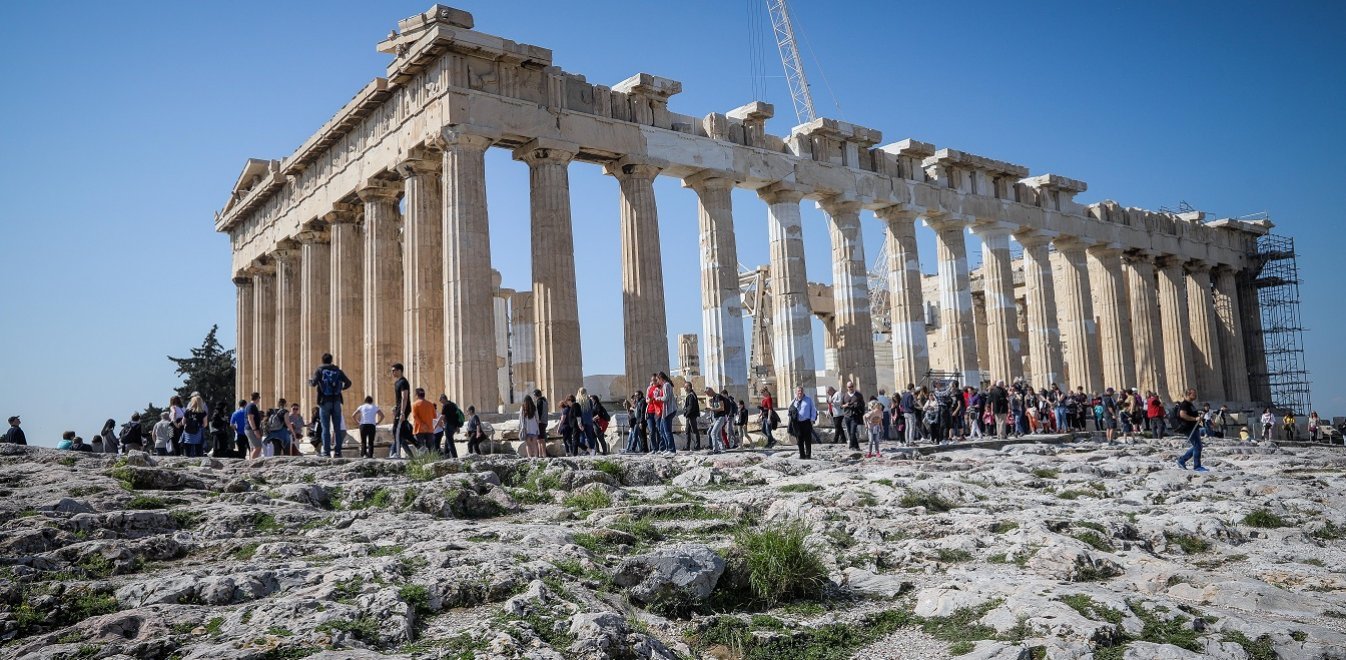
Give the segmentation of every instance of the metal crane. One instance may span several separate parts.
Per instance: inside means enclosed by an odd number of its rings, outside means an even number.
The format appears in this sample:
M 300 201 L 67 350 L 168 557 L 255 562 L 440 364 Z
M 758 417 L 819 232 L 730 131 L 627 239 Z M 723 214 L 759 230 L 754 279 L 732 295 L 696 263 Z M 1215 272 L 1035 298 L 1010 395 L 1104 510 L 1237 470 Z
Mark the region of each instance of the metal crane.
M 786 0 L 766 0 L 775 38 L 777 44 L 798 123 L 804 124 L 817 118 L 809 86 L 797 45 L 787 5 Z

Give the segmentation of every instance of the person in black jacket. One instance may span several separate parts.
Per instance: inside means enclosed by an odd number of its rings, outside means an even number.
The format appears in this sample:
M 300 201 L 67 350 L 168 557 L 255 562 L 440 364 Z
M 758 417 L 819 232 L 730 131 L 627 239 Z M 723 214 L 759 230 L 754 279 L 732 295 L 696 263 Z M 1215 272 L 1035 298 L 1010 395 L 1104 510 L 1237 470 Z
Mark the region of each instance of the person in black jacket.
M 8 418 L 9 427 L 6 431 L 3 438 L 0 442 L 22 445 L 27 445 L 25 432 L 20 427 L 21 421 L 19 416 L 15 415 Z
M 699 400 L 690 381 L 686 381 L 684 385 L 684 398 L 681 412 L 684 416 L 686 421 L 684 428 L 686 436 L 684 450 L 692 450 L 692 442 L 695 438 L 695 450 L 701 450 L 701 439 L 698 422 L 699 414 Z
M 859 451 L 859 430 L 862 418 L 865 412 L 866 405 L 864 397 L 852 381 L 846 383 L 846 393 L 843 408 L 849 449 Z

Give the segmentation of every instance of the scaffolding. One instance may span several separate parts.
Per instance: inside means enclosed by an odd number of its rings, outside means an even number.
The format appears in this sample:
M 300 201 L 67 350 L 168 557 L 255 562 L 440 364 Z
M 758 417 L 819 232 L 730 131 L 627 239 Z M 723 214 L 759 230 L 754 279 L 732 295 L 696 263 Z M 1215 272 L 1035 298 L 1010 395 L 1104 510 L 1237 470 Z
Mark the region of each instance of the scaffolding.
M 1265 372 L 1255 368 L 1251 375 L 1254 391 L 1270 392 L 1272 407 L 1298 415 L 1307 415 L 1312 409 L 1308 373 L 1305 362 L 1300 311 L 1299 277 L 1293 238 L 1267 233 L 1257 239 L 1255 261 L 1260 267 L 1253 282 L 1259 303 L 1266 367 Z

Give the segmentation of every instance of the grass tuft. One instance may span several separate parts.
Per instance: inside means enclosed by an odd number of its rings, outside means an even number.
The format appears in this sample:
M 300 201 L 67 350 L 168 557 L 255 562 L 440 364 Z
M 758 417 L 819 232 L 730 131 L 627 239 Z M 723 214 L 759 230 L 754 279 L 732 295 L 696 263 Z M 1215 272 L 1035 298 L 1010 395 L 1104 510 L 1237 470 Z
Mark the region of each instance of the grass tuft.
M 1288 522 L 1279 516 L 1265 509 L 1258 509 L 1244 516 L 1243 524 L 1253 527 L 1262 528 L 1281 528 L 1289 526 Z
M 820 557 L 805 544 L 808 529 L 799 522 L 756 530 L 742 530 L 735 541 L 743 552 L 748 574 L 748 582 L 754 597 L 769 606 L 788 601 L 818 598 L 827 580 L 827 571 Z

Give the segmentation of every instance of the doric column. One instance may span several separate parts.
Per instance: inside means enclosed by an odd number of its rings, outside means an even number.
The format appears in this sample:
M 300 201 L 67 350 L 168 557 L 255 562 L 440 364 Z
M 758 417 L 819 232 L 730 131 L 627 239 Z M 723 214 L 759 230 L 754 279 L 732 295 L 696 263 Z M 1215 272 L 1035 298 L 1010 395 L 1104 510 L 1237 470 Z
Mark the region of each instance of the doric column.
M 1272 403 L 1259 290 L 1256 284 L 1258 271 L 1249 269 L 1241 271 L 1235 276 L 1239 292 L 1240 310 L 1242 314 L 1245 355 L 1251 400 L 1260 405 L 1268 405 Z
M 390 182 L 378 182 L 356 192 L 364 204 L 363 307 L 364 319 L 363 371 L 365 395 L 373 395 L 379 404 L 391 410 L 394 403 L 393 384 L 390 368 L 393 363 L 405 362 L 402 327 L 403 323 L 402 253 L 399 238 L 401 220 L 398 208 L 399 187 Z
M 1217 402 L 1225 401 L 1224 381 L 1212 291 L 1211 266 L 1205 262 L 1193 261 L 1187 264 L 1188 299 L 1197 386 L 1202 400 Z
M 1094 295 L 1094 310 L 1100 326 L 1098 332 L 1104 386 L 1124 389 L 1135 385 L 1136 374 L 1128 299 L 1121 268 L 1121 252 L 1117 245 L 1099 245 L 1088 247 L 1087 256 Z
M 1242 327 L 1239 293 L 1235 273 L 1229 266 L 1221 266 L 1214 274 L 1214 300 L 1220 350 L 1220 362 L 1223 366 L 1225 393 L 1228 400 L 1240 403 L 1251 402 L 1247 364 Z
M 361 215 L 360 205 L 339 203 L 323 218 L 330 226 L 330 304 L 328 312 L 330 352 L 334 355 L 334 362 L 343 369 L 354 385 L 351 389 L 359 399 L 376 392 L 368 388 L 364 377 L 364 308 L 363 262 L 364 246 L 361 225 L 357 223 Z M 379 399 L 376 403 L 391 410 L 391 400 Z
M 530 395 L 534 389 L 540 389 L 535 351 L 537 344 L 535 327 L 534 293 L 527 291 L 520 291 L 512 294 L 509 301 L 510 315 L 510 354 L 513 379 L 513 391 L 519 395 Z M 568 392 L 569 385 L 560 385 L 561 389 L 543 390 L 549 399 L 562 396 Z M 514 400 L 519 400 L 517 395 Z
M 1136 375 L 1135 385 L 1141 392 L 1152 391 L 1165 396 L 1169 391 L 1164 364 L 1164 351 L 1153 257 L 1144 253 L 1131 252 L 1123 258 L 1122 265 L 1129 293 Z
M 397 165 L 398 174 L 403 178 L 405 209 L 403 220 L 403 325 L 402 329 L 405 358 L 405 374 L 412 388 L 425 387 L 427 398 L 434 399 L 446 391 L 444 325 L 445 310 L 444 289 L 444 226 L 440 174 L 440 154 L 424 149 L 413 149 L 410 158 Z
M 819 204 L 828 217 L 832 249 L 832 261 L 835 338 L 838 380 L 842 382 L 853 381 L 861 392 L 876 393 L 878 388 L 874 362 L 875 358 L 868 281 L 868 266 L 865 260 L 860 219 L 861 204 L 854 201 L 829 198 Z
M 972 230 L 982 239 L 982 272 L 987 323 L 987 355 L 985 361 L 992 380 L 1004 380 L 1008 383 L 1014 378 L 1022 375 L 1017 326 L 1018 326 L 1009 240 L 1010 230 L 1014 227 L 1006 223 L 977 224 Z
M 235 352 L 236 360 L 235 400 L 248 399 L 253 389 L 252 370 L 256 367 L 253 358 L 253 330 L 255 321 L 253 278 L 241 276 L 233 278 L 236 288 L 236 334 L 237 340 Z
M 568 166 L 577 151 L 576 145 L 537 138 L 517 149 L 513 157 L 529 164 L 530 172 L 532 290 L 526 307 L 521 307 L 519 293 L 514 300 L 514 328 L 520 328 L 520 315 L 527 311 L 532 369 L 528 378 L 559 406 L 560 397 L 565 393 L 577 391 L 583 380 L 580 339 Z M 523 344 L 521 338 L 516 338 L 516 346 Z
M 304 379 L 320 362 L 321 354 L 331 351 L 329 328 L 331 304 L 330 296 L 331 270 L 331 247 L 326 229 L 302 232 L 297 238 L 300 244 L 300 267 L 299 352 L 300 378 Z M 316 403 L 316 391 L 305 382 L 300 382 L 300 391 L 296 394 L 306 415 Z
M 803 387 L 806 393 L 813 397 L 816 387 L 816 372 L 811 320 L 812 316 L 808 295 L 799 203 L 804 194 L 803 190 L 784 183 L 776 183 L 759 190 L 759 195 L 768 205 L 768 228 L 770 255 L 770 286 L 772 298 L 772 348 L 776 387 L 781 397 L 792 396 L 796 387 Z
M 1031 382 L 1037 389 L 1048 389 L 1054 384 L 1065 386 L 1063 375 L 1063 363 L 1055 291 L 1055 281 L 1051 264 L 1049 246 L 1053 236 L 1035 232 L 1016 234 L 1016 239 L 1024 248 L 1025 289 Z
M 1068 385 L 1072 390 L 1083 386 L 1088 394 L 1098 393 L 1103 387 L 1097 332 L 1094 318 L 1089 273 L 1086 255 L 1085 244 L 1077 240 L 1058 237 L 1055 242 L 1062 267 L 1060 285 L 1057 289 L 1058 312 L 1063 320 L 1061 329 L 1065 346 L 1065 360 L 1069 376 Z
M 441 131 L 443 152 L 443 308 L 448 311 L 443 334 L 447 394 L 462 406 L 475 405 L 484 410 L 496 410 L 498 398 L 498 369 L 495 346 L 496 328 L 487 206 L 484 155 L 495 137 L 471 127 L 451 126 Z
M 1172 401 L 1181 400 L 1187 388 L 1196 386 L 1188 307 L 1188 289 L 1182 261 L 1176 257 L 1164 256 L 1156 259 L 1160 314 L 1162 326 L 1167 392 L 1160 392 Z
M 303 378 L 300 357 L 299 319 L 301 294 L 300 269 L 300 252 L 296 243 L 286 239 L 272 252 L 276 265 L 276 284 L 275 395 L 294 402 L 298 399 Z M 272 405 L 272 401 L 264 401 L 268 405 Z
M 927 217 L 928 224 L 935 229 L 938 263 L 941 323 L 939 331 L 941 342 L 944 346 L 943 357 L 947 361 L 940 370 L 958 372 L 962 384 L 978 385 L 983 379 L 977 352 L 965 237 L 966 223 L 958 218 Z
M 657 165 L 628 158 L 608 165 L 607 173 L 617 178 L 620 185 L 621 234 L 625 371 L 630 387 L 643 386 L 653 372 L 669 369 L 666 314 L 664 303 L 664 286 L 656 201 L 652 182 L 660 169 Z
M 894 377 L 897 388 L 919 383 L 929 370 L 929 355 L 919 257 L 915 234 L 915 220 L 920 214 L 894 206 L 878 210 L 875 214 L 885 222 L 887 234 L 891 337 L 893 352 Z
M 728 389 L 731 395 L 740 400 L 748 395 L 748 369 L 743 327 L 743 308 L 738 286 L 738 261 L 732 209 L 733 180 L 702 172 L 687 178 L 684 185 L 693 189 L 698 197 L 701 279 L 702 324 L 705 343 L 705 358 L 701 365 L 704 382 L 719 389 Z
M 511 300 L 515 291 L 501 288 L 501 276 L 498 271 L 492 270 L 492 285 L 494 321 L 494 365 L 495 403 L 491 404 L 491 410 L 503 411 L 499 404 L 518 402 L 518 399 L 512 399 L 512 366 L 509 361 Z M 479 410 L 483 407 L 478 403 Z
M 252 316 L 254 323 L 252 334 L 253 341 L 252 360 L 253 367 L 249 371 L 252 378 L 252 391 L 260 394 L 264 405 L 273 405 L 277 397 L 275 377 L 277 361 L 276 348 L 276 279 L 274 265 L 268 263 L 259 267 L 253 277 L 253 296 L 254 310 Z

